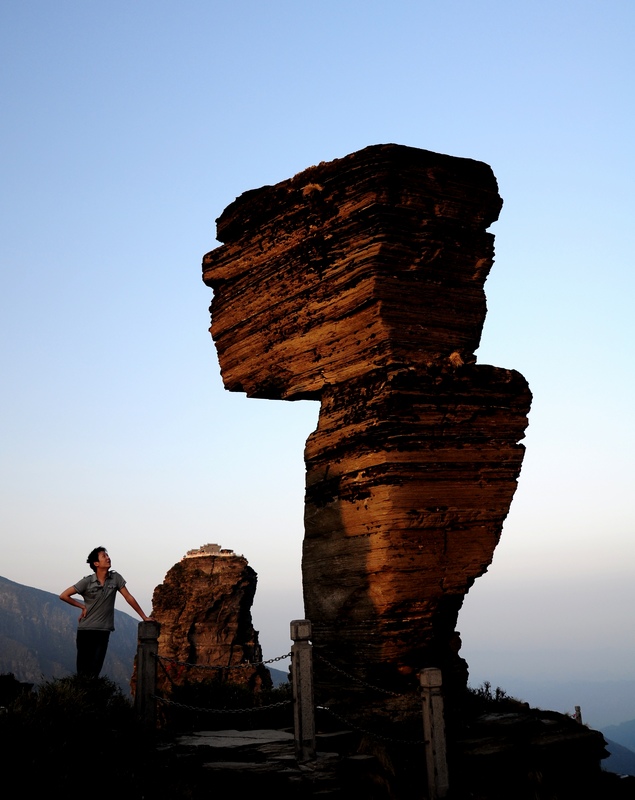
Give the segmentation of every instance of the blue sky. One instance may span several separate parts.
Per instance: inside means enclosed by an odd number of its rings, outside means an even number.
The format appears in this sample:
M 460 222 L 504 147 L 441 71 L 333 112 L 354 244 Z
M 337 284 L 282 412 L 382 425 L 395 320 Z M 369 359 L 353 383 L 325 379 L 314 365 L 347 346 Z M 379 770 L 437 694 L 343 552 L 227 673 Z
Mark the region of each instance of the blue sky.
M 215 243 L 215 219 L 241 192 L 285 179 L 310 165 L 345 155 L 370 144 L 393 142 L 486 161 L 496 174 L 504 204 L 495 232 L 497 258 L 486 287 L 488 310 L 478 361 L 522 371 L 534 394 L 521 482 L 492 565 L 468 595 L 459 622 L 473 684 L 488 679 L 514 693 L 514 677 L 635 680 L 635 555 L 633 379 L 634 125 L 633 103 L 635 6 L 626 0 L 533 2 L 396 0 L 165 2 L 6 1 L 0 5 L 1 205 L 0 575 L 56 593 L 85 574 L 85 554 L 104 543 L 141 604 L 149 609 L 152 590 L 187 550 L 213 541 L 245 555 L 260 577 L 253 615 L 268 659 L 288 651 L 288 622 L 303 615 L 300 586 L 305 440 L 317 421 L 317 404 L 251 400 L 224 391 L 208 327 L 211 292 L 200 282 L 200 259 Z

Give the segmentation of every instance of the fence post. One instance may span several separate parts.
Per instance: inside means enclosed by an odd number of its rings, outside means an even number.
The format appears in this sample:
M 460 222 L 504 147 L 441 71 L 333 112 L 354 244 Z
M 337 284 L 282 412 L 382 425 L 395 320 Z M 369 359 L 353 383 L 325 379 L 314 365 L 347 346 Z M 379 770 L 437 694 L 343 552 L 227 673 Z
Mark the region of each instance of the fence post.
M 422 690 L 423 718 L 428 788 L 428 793 L 430 800 L 439 800 L 447 797 L 449 786 L 445 733 L 443 698 L 441 693 L 442 679 L 441 670 L 436 668 L 426 668 L 420 672 L 420 683 Z
M 294 643 L 291 648 L 291 667 L 294 713 L 294 733 L 296 758 L 301 762 L 314 760 L 316 756 L 313 685 L 312 648 L 310 641 L 312 633 L 310 620 L 295 620 L 290 623 L 290 636 Z
M 138 636 L 136 682 L 136 686 L 134 702 L 135 710 L 138 717 L 147 728 L 155 728 L 157 716 L 156 711 L 156 698 L 158 639 L 160 632 L 160 623 L 153 621 L 146 621 L 138 623 Z

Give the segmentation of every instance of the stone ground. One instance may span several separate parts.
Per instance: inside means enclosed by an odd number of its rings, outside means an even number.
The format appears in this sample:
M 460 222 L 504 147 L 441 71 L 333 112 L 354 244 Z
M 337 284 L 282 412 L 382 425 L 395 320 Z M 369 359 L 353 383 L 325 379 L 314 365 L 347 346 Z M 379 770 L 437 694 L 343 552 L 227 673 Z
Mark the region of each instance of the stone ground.
M 423 800 L 427 797 L 422 752 L 408 783 L 395 788 L 395 782 L 380 754 L 356 754 L 358 739 L 348 730 L 317 735 L 317 759 L 307 763 L 298 763 L 294 749 L 293 731 L 289 729 L 233 730 L 199 731 L 180 735 L 164 747 L 173 766 L 193 780 L 192 798 L 212 797 L 222 791 L 240 797 L 253 793 L 258 797 L 272 797 L 299 800 L 306 798 L 359 798 L 363 800 Z M 464 782 L 464 788 L 452 787 L 447 800 L 569 800 L 569 796 L 577 800 L 635 800 L 635 778 L 621 778 L 610 773 L 602 775 L 595 785 L 562 793 L 562 784 L 557 789 L 536 773 L 517 783 L 518 773 L 510 781 L 499 777 L 509 762 L 504 753 L 512 744 L 513 738 L 506 729 L 501 737 L 485 737 L 483 752 L 475 756 L 470 769 L 479 780 Z M 511 720 L 505 719 L 503 729 L 508 728 Z M 503 763 L 497 760 L 503 752 Z M 496 765 L 490 761 L 494 754 Z
M 180 763 L 187 762 L 209 780 L 210 786 L 217 790 L 231 790 L 233 794 L 256 790 L 261 797 L 276 794 L 279 798 L 348 797 L 353 791 L 357 797 L 384 799 L 390 797 L 382 780 L 376 759 L 371 755 L 347 754 L 352 744 L 350 732 L 322 734 L 317 737 L 318 751 L 315 761 L 301 763 L 296 759 L 293 734 L 291 730 L 224 730 L 220 731 L 200 731 L 179 736 L 171 746 Z

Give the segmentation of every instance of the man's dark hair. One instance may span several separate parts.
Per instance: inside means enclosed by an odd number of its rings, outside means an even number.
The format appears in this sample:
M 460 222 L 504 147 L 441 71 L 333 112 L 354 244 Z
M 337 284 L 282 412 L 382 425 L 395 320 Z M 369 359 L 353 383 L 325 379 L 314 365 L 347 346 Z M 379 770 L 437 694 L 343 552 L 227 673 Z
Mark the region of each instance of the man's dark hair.
M 99 561 L 99 553 L 106 551 L 106 548 L 102 546 L 93 549 L 88 556 L 87 561 L 93 571 L 96 572 L 96 568 L 94 562 Z

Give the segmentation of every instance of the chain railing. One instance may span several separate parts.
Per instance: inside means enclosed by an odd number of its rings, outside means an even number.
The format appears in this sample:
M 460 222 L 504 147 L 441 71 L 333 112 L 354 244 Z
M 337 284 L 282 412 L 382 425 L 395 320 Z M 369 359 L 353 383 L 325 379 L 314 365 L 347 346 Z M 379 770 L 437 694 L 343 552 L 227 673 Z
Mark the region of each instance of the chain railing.
M 184 661 L 180 661 L 174 658 L 164 656 L 156 655 L 157 661 L 162 662 L 171 663 L 179 666 L 199 669 L 201 670 L 222 671 L 226 670 L 255 668 L 264 665 L 274 663 L 289 658 L 292 653 L 288 653 L 271 659 L 254 662 L 244 662 L 234 665 L 210 665 L 200 664 Z
M 160 696 L 155 696 L 154 699 L 166 705 L 183 709 L 193 712 L 202 712 L 218 714 L 232 714 L 230 715 L 250 714 L 254 712 L 267 711 L 287 707 L 291 704 L 292 700 L 282 701 L 277 703 L 241 708 L 216 708 L 196 706 L 176 701 Z
M 314 657 L 318 660 L 325 664 L 335 671 L 343 675 L 353 681 L 365 687 L 378 692 L 395 697 L 405 696 L 404 694 L 391 691 L 369 683 L 349 673 L 333 664 L 321 654 L 314 652 Z
M 156 726 L 158 703 L 194 712 L 211 712 L 217 714 L 248 714 L 293 706 L 295 751 L 298 762 L 314 761 L 316 757 L 315 711 L 325 712 L 355 732 L 384 743 L 413 746 L 424 746 L 428 779 L 428 795 L 431 800 L 440 800 L 448 795 L 448 778 L 445 739 L 443 701 L 441 693 L 441 671 L 433 668 L 423 669 L 420 674 L 420 695 L 417 700 L 422 703 L 424 737 L 409 739 L 388 736 L 367 730 L 328 705 L 315 706 L 313 688 L 313 657 L 342 676 L 370 690 L 392 697 L 415 697 L 415 695 L 400 693 L 369 683 L 334 664 L 322 654 L 314 653 L 311 641 L 311 623 L 307 620 L 296 620 L 291 623 L 292 652 L 271 659 L 223 666 L 198 664 L 158 655 L 158 640 L 160 625 L 155 622 L 141 622 L 139 626 L 135 706 L 144 723 Z M 157 666 L 161 666 L 171 681 L 166 665 L 172 664 L 181 668 L 204 670 L 220 673 L 230 670 L 253 669 L 291 657 L 292 700 L 245 708 L 206 708 L 159 696 L 156 692 Z

